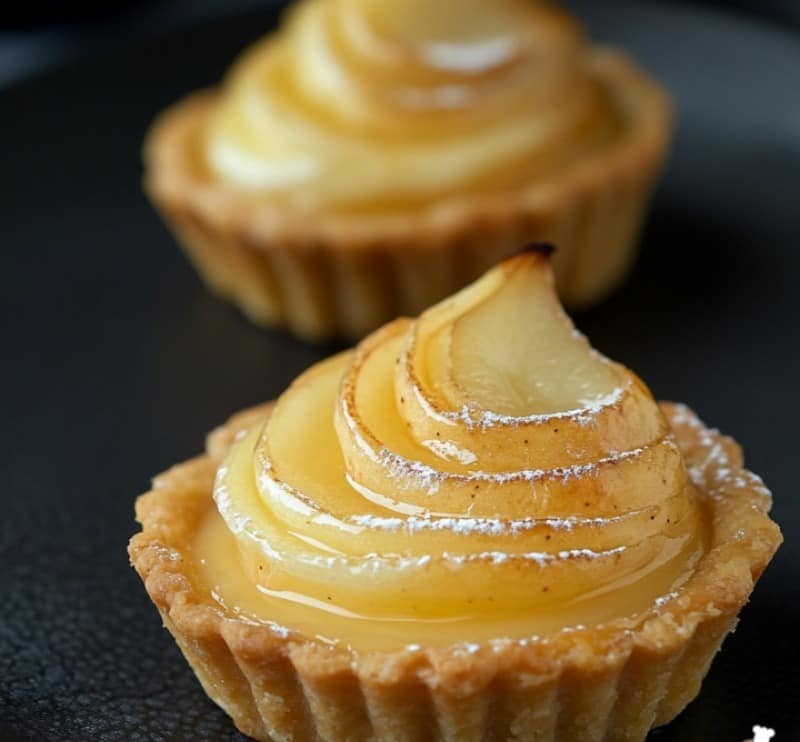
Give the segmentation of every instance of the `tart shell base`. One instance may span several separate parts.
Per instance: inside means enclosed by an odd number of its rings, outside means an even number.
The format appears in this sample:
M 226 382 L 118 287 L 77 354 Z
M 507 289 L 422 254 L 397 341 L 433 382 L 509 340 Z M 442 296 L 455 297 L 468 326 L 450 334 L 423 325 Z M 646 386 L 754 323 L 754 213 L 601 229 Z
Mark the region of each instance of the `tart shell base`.
M 553 742 L 631 742 L 644 740 L 651 728 L 672 720 L 697 694 L 711 662 L 781 540 L 779 527 L 766 516 L 772 499 L 758 477 L 742 468 L 742 454 L 735 442 L 704 426 L 685 406 L 663 404 L 664 411 L 682 451 L 692 479 L 708 507 L 710 538 L 708 549 L 686 586 L 662 599 L 632 628 L 614 624 L 565 630 L 546 638 L 379 652 L 359 651 L 298 635 L 285 628 L 254 622 L 222 608 L 198 582 L 190 550 L 194 532 L 213 503 L 211 492 L 215 471 L 235 435 L 265 414 L 267 405 L 243 412 L 209 436 L 207 454 L 174 467 L 154 480 L 153 489 L 138 499 L 136 512 L 144 530 L 132 538 L 129 548 L 131 560 L 162 617 L 210 697 L 229 714 L 239 729 L 257 740 L 351 742 L 534 740 Z
M 470 282 L 530 241 L 547 241 L 559 247 L 554 263 L 560 297 L 571 308 L 587 307 L 610 293 L 626 274 L 633 260 L 641 223 L 669 143 L 671 115 L 668 96 L 625 57 L 609 49 L 594 50 L 592 64 L 617 97 L 620 108 L 629 121 L 627 131 L 605 150 L 526 188 L 502 193 L 447 197 L 425 208 L 390 214 L 300 213 L 253 193 L 216 181 L 203 162 L 204 124 L 218 94 L 212 90 L 195 94 L 164 112 L 154 123 L 145 143 L 145 190 L 204 280 L 215 293 L 232 301 L 257 324 L 286 327 L 297 335 L 314 340 L 336 337 L 359 338 L 397 315 L 414 315 Z

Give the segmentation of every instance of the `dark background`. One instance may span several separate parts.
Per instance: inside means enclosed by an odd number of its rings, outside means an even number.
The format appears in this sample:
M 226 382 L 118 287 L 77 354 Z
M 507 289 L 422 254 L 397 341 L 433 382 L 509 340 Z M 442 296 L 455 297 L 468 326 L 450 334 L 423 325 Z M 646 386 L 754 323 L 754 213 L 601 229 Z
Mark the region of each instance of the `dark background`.
M 236 409 L 276 396 L 297 373 L 332 349 L 308 346 L 280 333 L 257 329 L 206 292 L 139 191 L 139 150 L 144 130 L 156 112 L 189 90 L 217 81 L 238 50 L 269 28 L 280 2 L 177 0 L 171 3 L 111 4 L 76 16 L 53 10 L 49 24 L 34 22 L 45 3 L 14 4 L 21 18 L 0 15 L 0 387 L 2 488 L 0 496 L 0 740 L 237 740 L 229 721 L 203 694 L 127 563 L 125 544 L 134 530 L 133 501 L 154 473 L 200 450 L 204 434 Z M 756 722 L 775 727 L 778 742 L 800 740 L 800 503 L 796 496 L 798 397 L 800 373 L 800 30 L 797 3 L 752 3 L 764 18 L 692 4 L 622 0 L 571 0 L 595 36 L 629 47 L 675 93 L 680 123 L 672 156 L 654 204 L 635 274 L 613 298 L 576 319 L 598 348 L 636 369 L 659 397 L 684 401 L 743 444 L 749 463 L 775 492 L 775 516 L 785 532 L 785 542 L 711 671 L 700 697 L 673 725 L 652 735 L 653 742 L 742 742 Z
M 125 38 L 141 36 L 157 31 L 226 16 L 243 10 L 276 5 L 268 0 L 33 0 L 26 2 L 12 1 L 5 3 L 0 15 L 0 85 L 81 55 L 88 55 L 118 43 Z M 753 17 L 800 30 L 800 0 L 653 0 L 639 0 L 639 4 L 688 5 L 718 9 L 727 13 Z M 562 0 L 565 6 L 570 7 L 570 0 Z

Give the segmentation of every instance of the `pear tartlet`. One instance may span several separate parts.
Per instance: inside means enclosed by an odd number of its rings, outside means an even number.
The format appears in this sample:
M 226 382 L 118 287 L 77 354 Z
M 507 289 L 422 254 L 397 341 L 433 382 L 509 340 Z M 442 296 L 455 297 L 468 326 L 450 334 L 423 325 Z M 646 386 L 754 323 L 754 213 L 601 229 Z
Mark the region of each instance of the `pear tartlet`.
M 306 338 L 358 337 L 401 314 L 413 315 L 470 282 L 527 241 L 549 241 L 560 246 L 554 265 L 559 293 L 568 306 L 586 306 L 608 293 L 627 271 L 652 187 L 666 154 L 672 109 L 665 91 L 620 51 L 589 44 L 574 20 L 547 3 L 520 0 L 303 0 L 292 10 L 280 30 L 255 44 L 233 67 L 220 88 L 195 93 L 160 115 L 146 138 L 145 189 L 210 287 L 233 301 L 256 322 L 285 327 Z
M 656 403 L 643 383 L 628 369 L 603 357 L 577 332 L 557 300 L 547 250 L 521 252 L 415 320 L 397 319 L 365 339 L 357 348 L 321 362 L 302 374 L 277 401 L 240 413 L 209 436 L 206 454 L 168 470 L 136 504 L 143 530 L 130 541 L 130 557 L 161 615 L 210 697 L 229 713 L 239 730 L 259 740 L 392 741 L 550 740 L 557 742 L 643 740 L 651 728 L 673 719 L 697 694 L 711 661 L 782 538 L 768 514 L 772 498 L 759 477 L 744 469 L 741 450 L 733 440 L 709 429 L 684 405 Z

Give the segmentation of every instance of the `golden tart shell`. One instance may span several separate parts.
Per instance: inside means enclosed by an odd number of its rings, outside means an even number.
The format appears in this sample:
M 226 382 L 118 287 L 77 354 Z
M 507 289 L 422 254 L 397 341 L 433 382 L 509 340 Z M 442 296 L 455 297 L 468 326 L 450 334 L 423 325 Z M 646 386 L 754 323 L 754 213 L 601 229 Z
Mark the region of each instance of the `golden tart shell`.
M 672 108 L 666 92 L 624 55 L 611 49 L 595 48 L 591 53 L 592 68 L 609 86 L 629 125 L 610 146 L 529 187 L 511 192 L 440 198 L 423 211 L 373 215 L 322 212 L 310 218 L 213 179 L 204 163 L 201 148 L 204 126 L 219 94 L 215 91 L 198 92 L 161 113 L 150 130 L 144 147 L 145 190 L 210 288 L 230 300 L 257 323 L 284 327 L 309 340 L 338 337 L 358 338 L 398 315 L 414 315 L 465 285 L 528 241 L 548 241 L 560 246 L 554 262 L 561 299 L 575 309 L 595 302 L 610 292 L 629 270 L 645 209 L 669 144 Z
M 687 407 L 663 403 L 662 410 L 670 423 L 692 479 L 708 509 L 710 538 L 707 550 L 689 581 L 678 592 L 661 598 L 632 630 L 629 622 L 565 629 L 546 638 L 430 648 L 409 647 L 393 652 L 360 652 L 243 618 L 222 608 L 198 583 L 190 549 L 196 528 L 213 503 L 211 495 L 215 471 L 235 436 L 267 413 L 269 404 L 242 412 L 209 436 L 206 454 L 178 465 L 155 478 L 152 490 L 137 500 L 137 516 L 144 529 L 130 540 L 130 558 L 164 620 L 209 696 L 228 713 L 242 732 L 258 740 L 458 740 L 510 739 L 562 742 L 644 740 L 651 728 L 668 722 L 698 694 L 702 681 L 721 642 L 732 629 L 757 580 L 781 542 L 780 530 L 767 516 L 772 499 L 760 479 L 743 468 L 741 449 L 733 440 L 705 427 Z

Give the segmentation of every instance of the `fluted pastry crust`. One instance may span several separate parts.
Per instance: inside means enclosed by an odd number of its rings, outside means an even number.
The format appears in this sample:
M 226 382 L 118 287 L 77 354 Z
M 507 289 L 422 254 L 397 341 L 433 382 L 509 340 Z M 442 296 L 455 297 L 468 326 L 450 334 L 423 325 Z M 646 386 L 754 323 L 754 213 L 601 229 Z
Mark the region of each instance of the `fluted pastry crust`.
M 616 621 L 591 627 L 564 630 L 544 638 L 380 652 L 357 651 L 251 621 L 221 608 L 199 584 L 191 546 L 199 522 L 213 505 L 211 494 L 215 471 L 237 434 L 268 413 L 269 404 L 240 413 L 208 437 L 207 454 L 174 467 L 154 480 L 153 489 L 137 501 L 137 516 L 144 529 L 131 540 L 129 554 L 151 597 L 209 695 L 230 714 L 241 731 L 259 740 L 427 740 L 538 739 L 559 742 L 590 740 L 643 740 L 650 728 L 668 722 L 694 698 L 716 650 L 736 622 L 736 617 L 781 540 L 779 528 L 767 517 L 772 498 L 759 478 L 742 467 L 742 452 L 733 440 L 705 427 L 686 406 L 665 403 L 661 406 L 711 518 L 709 547 L 686 585 L 656 603 L 635 629 Z
M 398 314 L 413 315 L 475 278 L 527 240 L 545 240 L 560 245 L 554 262 L 561 296 L 570 307 L 586 306 L 609 292 L 627 271 L 651 189 L 666 152 L 670 130 L 670 103 L 664 91 L 620 52 L 598 47 L 589 52 L 593 73 L 606 82 L 627 122 L 624 132 L 605 147 L 531 185 L 508 192 L 468 194 L 436 199 L 422 209 L 374 214 L 321 211 L 310 216 L 214 179 L 198 154 L 205 124 L 219 94 L 214 91 L 199 92 L 164 112 L 151 129 L 145 147 L 145 189 L 210 287 L 233 301 L 256 322 L 287 327 L 301 336 L 316 339 L 333 336 L 357 338 Z

